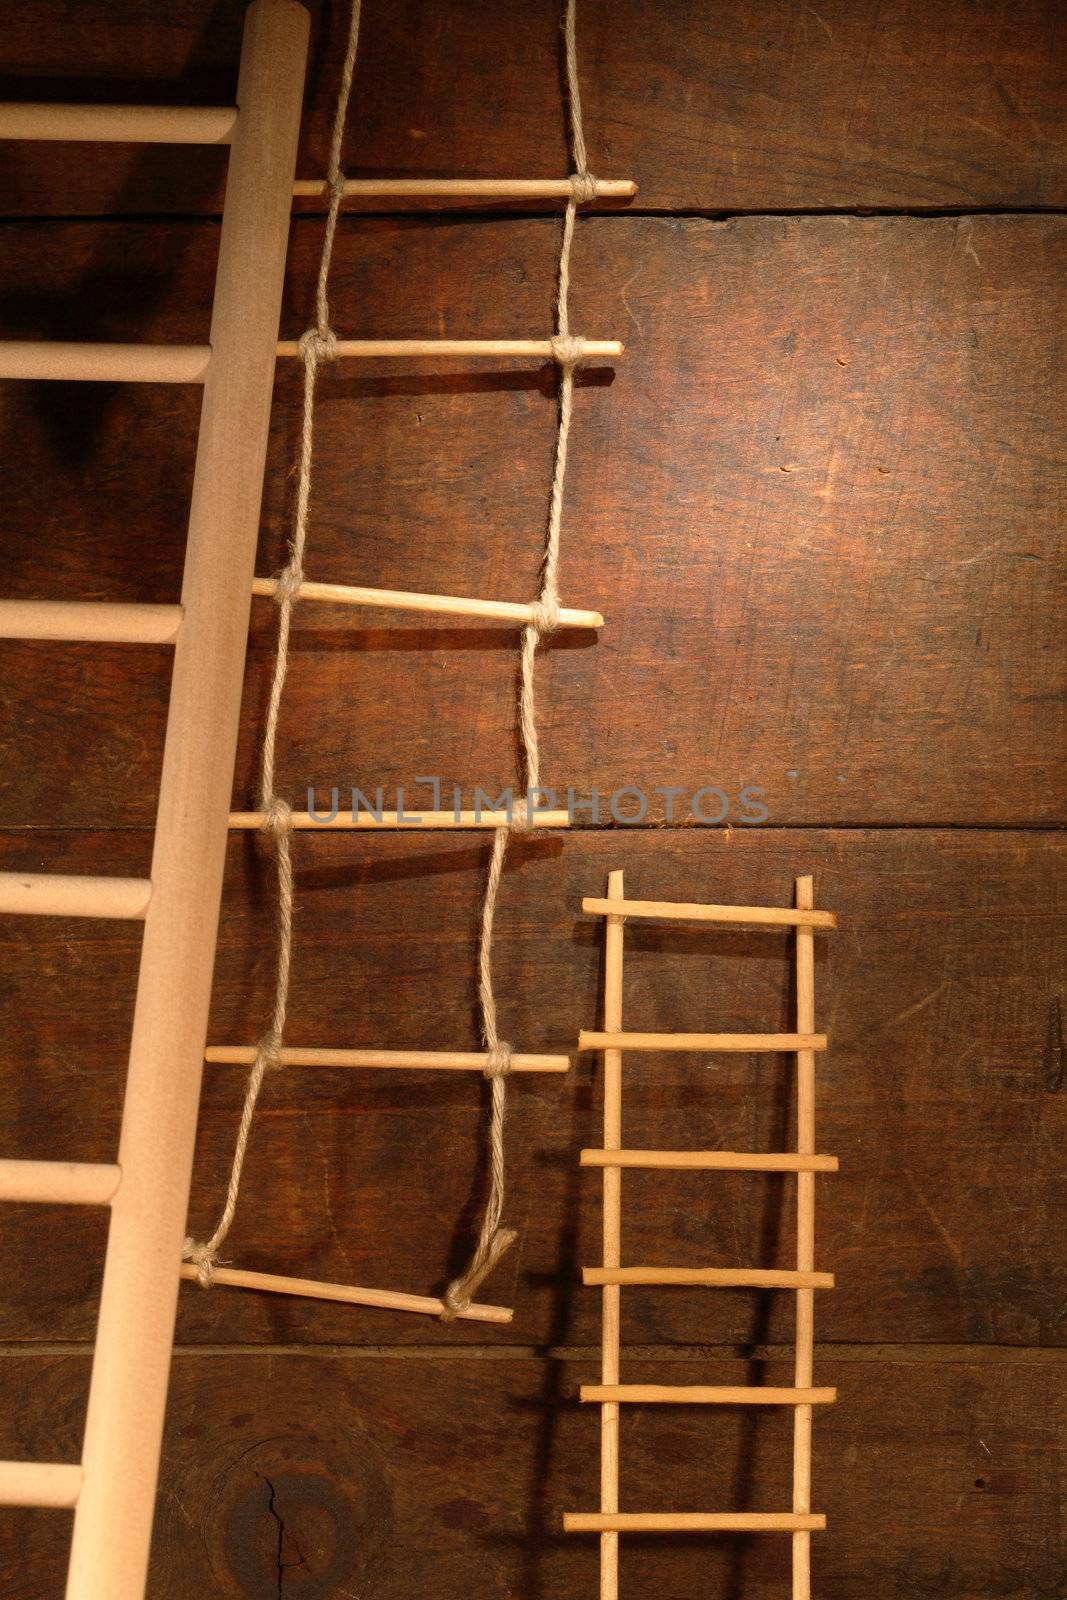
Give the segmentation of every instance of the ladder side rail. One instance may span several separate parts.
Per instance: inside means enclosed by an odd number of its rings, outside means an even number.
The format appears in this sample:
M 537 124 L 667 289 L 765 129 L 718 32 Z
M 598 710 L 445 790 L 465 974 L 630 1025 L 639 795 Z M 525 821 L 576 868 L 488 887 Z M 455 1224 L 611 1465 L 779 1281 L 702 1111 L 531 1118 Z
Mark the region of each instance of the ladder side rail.
M 308 30 L 308 13 L 293 0 L 255 0 L 247 15 L 221 237 L 183 586 L 184 623 L 177 640 L 151 874 L 153 893 L 145 924 L 119 1154 L 122 1179 L 113 1202 L 82 1458 L 84 1480 L 75 1515 L 67 1600 L 141 1600 L 146 1576 L 212 978 L 257 537 Z
M 811 1513 L 811 1474 L 812 1406 L 799 1404 L 794 1413 L 793 1486 L 793 1513 L 799 1515 Z M 814 934 L 811 925 L 798 925 L 796 933 L 796 1027 L 800 1034 L 814 1034 Z M 815 1151 L 815 1054 L 810 1048 L 797 1051 L 797 1154 L 812 1155 Z M 799 1288 L 796 1297 L 796 1338 L 794 1383 L 798 1389 L 812 1387 L 814 1335 L 814 1291 L 809 1288 Z M 801 1170 L 797 1176 L 797 1271 L 810 1273 L 814 1268 L 815 1173 Z M 810 1532 L 802 1529 L 792 1534 L 792 1600 L 811 1600 Z M 796 878 L 795 897 L 797 910 L 809 911 L 814 905 L 812 876 L 807 875 Z
M 621 1032 L 623 1002 L 624 918 L 609 915 L 605 927 L 604 1027 L 608 1032 Z M 600 1506 L 602 1515 L 619 1513 L 619 1401 L 612 1399 L 601 1404 L 601 1479 Z M 620 1383 L 621 1287 L 616 1284 L 605 1284 L 602 1290 L 602 1347 L 601 1384 L 614 1386 Z M 622 1051 L 611 1048 L 604 1050 L 604 1147 L 613 1150 L 622 1147 Z M 603 1262 L 607 1269 L 621 1266 L 621 1169 L 605 1167 L 603 1178 Z M 609 1529 L 600 1534 L 600 1600 L 618 1600 L 619 1531 Z M 624 871 L 616 870 L 608 874 L 608 898 L 619 901 L 624 895 Z

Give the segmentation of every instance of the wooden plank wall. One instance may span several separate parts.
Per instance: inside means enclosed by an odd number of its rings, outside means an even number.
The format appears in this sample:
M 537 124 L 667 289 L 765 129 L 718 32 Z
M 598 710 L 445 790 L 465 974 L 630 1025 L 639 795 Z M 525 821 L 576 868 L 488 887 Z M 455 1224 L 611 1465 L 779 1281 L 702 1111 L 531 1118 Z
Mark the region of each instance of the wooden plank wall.
M 526 1049 L 566 1051 L 598 1014 L 602 944 L 579 904 L 618 865 L 640 896 L 781 903 L 805 870 L 842 930 L 818 942 L 820 1144 L 843 1162 L 818 1193 L 818 1260 L 840 1283 L 817 1303 L 816 1374 L 842 1397 L 816 1424 L 816 1591 L 822 1600 L 1052 1600 L 1067 1591 L 1062 1505 L 1067 1267 L 1064 1250 L 1062 516 L 1063 14 L 1053 0 L 818 0 L 818 8 L 775 0 L 581 0 L 579 38 L 592 169 L 641 182 L 634 207 L 581 220 L 575 251 L 574 327 L 628 343 L 624 360 L 581 374 L 564 540 L 564 598 L 607 614 L 602 638 L 559 637 L 541 665 L 545 777 L 561 790 L 641 786 L 653 801 L 643 826 L 593 825 L 512 848 L 496 938 L 503 1031 Z M 510 1214 L 522 1237 L 486 1289 L 517 1312 L 502 1330 L 188 1288 L 183 1292 L 150 1596 L 408 1600 L 414 1593 L 572 1600 L 595 1593 L 596 1541 L 561 1537 L 561 1511 L 595 1505 L 597 1421 L 573 1397 L 595 1370 L 600 1304 L 577 1277 L 599 1248 L 599 1188 L 576 1165 L 599 1120 L 599 1072 L 581 1057 L 567 1080 L 519 1080 L 512 1091 Z M 483 371 L 424 362 L 324 373 L 308 570 L 313 578 L 524 599 L 536 585 L 554 430 L 554 374 L 536 364 Z M 483 1090 L 476 1079 L 293 1072 L 268 1083 L 228 1255 L 249 1266 L 434 1292 L 465 1257 L 481 1199 Z M 219 152 L 38 149 L 7 151 L 0 177 L 0 336 L 197 339 L 206 335 L 223 168 Z M 141 600 L 176 599 L 199 397 L 178 389 L 3 387 L 3 594 Z M 298 838 L 293 1042 L 473 1047 L 477 1040 L 472 954 L 487 840 L 425 836 Z M 393 788 L 422 774 L 497 788 L 514 777 L 514 634 L 493 626 L 319 611 L 299 615 L 278 759 L 283 786 Z M 555 0 L 367 0 L 348 172 L 510 175 L 566 171 Z M 5 868 L 130 873 L 146 869 L 166 703 L 165 651 L 2 645 L 0 856 Z M 109 1159 L 115 1149 L 138 947 L 131 928 L 3 922 L 3 1155 Z M 333 304 L 342 334 L 533 336 L 549 327 L 559 214 L 535 209 L 354 216 L 339 229 Z M 5 18 L 0 89 L 8 96 L 218 102 L 232 95 L 241 3 L 42 0 Z M 76 1458 L 104 1234 L 99 1216 L 6 1214 L 0 1337 L 0 1456 Z M 789 947 L 781 934 L 631 928 L 626 1015 L 648 1029 L 789 1026 Z M 625 1417 L 622 1496 L 630 1508 L 782 1508 L 789 1494 L 786 1420 L 677 1410 Z M 791 1309 L 766 1295 L 628 1291 L 623 1372 L 635 1381 L 784 1381 Z M 626 1066 L 629 1143 L 780 1147 L 789 1135 L 790 1063 L 766 1058 L 637 1058 Z M 789 1262 L 791 1186 L 742 1176 L 627 1175 L 625 1255 L 675 1263 Z M 215 1040 L 250 1042 L 262 1031 L 271 983 L 271 881 L 260 841 L 232 841 L 211 1027 Z M 623 1592 L 765 1600 L 786 1593 L 787 1540 L 640 1540 L 624 1544 Z M 10 1600 L 61 1595 L 67 1524 L 59 1513 L 2 1513 L 2 1572 Z M 221 1067 L 205 1083 L 191 1224 L 209 1226 L 223 1185 L 243 1084 Z M 259 570 L 278 570 L 289 523 L 299 381 L 290 369 L 278 380 Z M 321 173 L 346 7 L 317 5 L 301 173 Z M 271 652 L 271 607 L 256 601 L 235 798 L 249 801 Z M 306 327 L 322 221 L 311 206 L 294 226 L 284 331 Z M 721 827 L 668 813 L 654 786 L 721 787 L 731 804 Z M 761 788 L 768 821 L 745 824 L 742 787 Z

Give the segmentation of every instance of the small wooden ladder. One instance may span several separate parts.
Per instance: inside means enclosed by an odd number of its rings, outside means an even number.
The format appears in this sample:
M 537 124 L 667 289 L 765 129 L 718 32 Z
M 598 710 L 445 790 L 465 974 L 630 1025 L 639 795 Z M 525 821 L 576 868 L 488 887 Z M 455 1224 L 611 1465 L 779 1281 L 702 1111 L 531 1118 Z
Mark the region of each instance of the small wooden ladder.
M 140 1600 L 146 1578 L 216 940 L 307 47 L 308 14 L 295 0 L 255 0 L 247 14 L 235 108 L 0 105 L 0 138 L 231 145 L 209 344 L 201 347 L 7 342 L 0 345 L 0 378 L 203 383 L 202 408 L 180 605 L 123 605 L 41 600 L 0 602 L 0 638 L 173 644 L 174 660 L 150 879 L 0 873 L 0 913 L 142 919 L 144 931 L 119 1149 L 115 1165 L 0 1160 L 0 1200 L 110 1205 L 110 1222 L 81 1463 L 0 1462 L 0 1504 L 74 1509 L 67 1600 Z
M 603 1032 L 580 1032 L 579 1049 L 604 1052 L 604 1148 L 582 1150 L 581 1166 L 603 1168 L 603 1266 L 583 1269 L 583 1283 L 603 1287 L 601 1383 L 581 1386 L 580 1399 L 601 1405 L 601 1488 L 599 1513 L 565 1513 L 564 1531 L 600 1533 L 600 1600 L 618 1600 L 618 1535 L 622 1532 L 789 1532 L 793 1539 L 793 1600 L 810 1600 L 810 1533 L 825 1528 L 825 1517 L 811 1512 L 811 1430 L 813 1405 L 834 1401 L 836 1390 L 812 1387 L 814 1290 L 833 1286 L 833 1275 L 814 1271 L 814 1174 L 838 1170 L 837 1158 L 816 1154 L 814 1113 L 815 1053 L 826 1048 L 826 1036 L 814 1032 L 814 932 L 837 926 L 834 914 L 813 909 L 813 879 L 808 875 L 795 880 L 796 909 L 632 901 L 625 900 L 622 870 L 609 873 L 607 899 L 583 899 L 583 911 L 606 917 Z M 796 928 L 796 1034 L 660 1034 L 623 1032 L 623 928 L 627 918 Z M 794 1407 L 793 1505 L 791 1512 L 619 1512 L 619 1406 L 626 1403 L 784 1405 Z M 633 1284 L 793 1289 L 797 1294 L 795 1381 L 791 1388 L 639 1385 L 620 1383 L 620 1287 Z M 622 1050 L 795 1053 L 797 1061 L 797 1150 L 786 1153 L 638 1150 L 622 1146 Z M 621 1266 L 621 1175 L 624 1168 L 797 1173 L 797 1270 Z

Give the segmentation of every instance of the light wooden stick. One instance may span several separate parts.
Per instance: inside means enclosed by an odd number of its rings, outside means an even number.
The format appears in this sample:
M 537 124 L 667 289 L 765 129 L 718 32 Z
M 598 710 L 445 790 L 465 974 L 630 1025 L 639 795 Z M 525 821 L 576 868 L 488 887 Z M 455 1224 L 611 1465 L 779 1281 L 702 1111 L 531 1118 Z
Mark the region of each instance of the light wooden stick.
M 607 1031 L 619 1032 L 623 1022 L 624 918 L 609 915 L 605 928 L 604 1026 Z M 615 1514 L 619 1508 L 619 1408 L 616 1400 L 606 1399 L 601 1408 L 601 1468 L 600 1509 L 603 1514 Z M 619 1385 L 620 1373 L 621 1307 L 619 1284 L 605 1283 L 602 1290 L 602 1353 L 601 1380 L 604 1385 Z M 620 1050 L 611 1048 L 604 1051 L 604 1093 L 603 1134 L 605 1147 L 611 1151 L 622 1146 L 622 1058 Z M 618 1269 L 621 1262 L 621 1170 L 605 1167 L 603 1182 L 603 1262 L 606 1269 Z M 619 1585 L 618 1531 L 604 1530 L 600 1542 L 600 1600 L 617 1600 Z M 613 905 L 624 897 L 624 872 L 616 869 L 608 875 L 608 899 Z
M 531 622 L 536 608 L 527 604 L 411 592 L 394 591 L 304 580 L 296 589 L 299 600 L 355 606 L 359 606 L 524 623 Z M 603 616 L 597 611 L 561 608 L 558 620 L 560 627 L 599 629 L 604 623 Z M 257 577 L 253 582 L 253 594 L 260 596 L 275 596 L 279 586 L 279 579 Z
M 776 907 L 720 905 L 647 901 L 626 901 L 623 912 L 628 918 L 777 926 L 805 926 L 831 929 L 837 926 L 836 914 L 830 912 Z M 608 915 L 610 901 L 590 896 L 582 900 L 582 908 L 585 913 Z
M 405 198 L 450 199 L 479 198 L 504 200 L 569 199 L 575 194 L 574 186 L 569 178 L 507 179 L 503 178 L 413 178 L 386 177 L 344 180 L 345 198 Z M 637 184 L 631 180 L 596 179 L 596 198 L 631 198 L 637 193 Z M 294 198 L 326 198 L 326 179 L 302 179 L 295 182 L 293 188 Z
M 118 1187 L 121 1175 L 120 1167 L 113 1165 L 23 1160 L 0 1160 L 0 1201 L 16 1202 L 105 1205 L 110 1203 Z
M 706 1532 L 791 1532 L 800 1528 L 818 1532 L 825 1528 L 825 1516 L 820 1514 L 802 1516 L 786 1513 L 621 1513 L 610 1515 L 591 1513 L 564 1513 L 563 1525 L 566 1532 L 602 1532 L 606 1530 L 637 1533 Z
M 118 643 L 159 644 L 175 642 L 184 611 L 178 605 L 124 604 L 35 600 L 0 600 L 0 637 L 43 641 L 54 640 Z
M 800 1406 L 794 1414 L 793 1511 L 806 1514 L 811 1509 L 811 1473 L 812 1407 Z M 798 926 L 796 937 L 796 1026 L 801 1033 L 814 1031 L 814 936 L 810 927 Z M 810 1049 L 799 1049 L 797 1059 L 797 1151 L 806 1155 L 815 1149 L 815 1057 Z M 796 1306 L 795 1385 L 800 1388 L 812 1385 L 814 1337 L 814 1297 L 809 1289 L 798 1292 Z M 797 1210 L 797 1270 L 809 1273 L 814 1263 L 814 1175 L 802 1172 L 798 1177 Z M 792 1548 L 792 1600 L 811 1600 L 810 1535 L 806 1530 L 794 1533 Z M 803 912 L 813 906 L 813 878 L 808 874 L 795 879 L 796 906 Z
M 151 872 L 153 892 L 145 923 L 118 1158 L 123 1177 L 112 1206 L 82 1456 L 85 1478 L 75 1516 L 66 1600 L 142 1600 L 149 1551 L 212 978 L 262 492 L 309 20 L 294 0 L 257 0 L 247 9 L 237 100 L 240 110 L 230 155 L 210 332 L 211 357 L 203 395 L 181 599 L 186 611 L 174 656 Z
M 83 1471 L 80 1465 L 13 1461 L 0 1461 L 0 1505 L 61 1509 L 70 1509 L 76 1505 L 83 1484 Z
M 464 1071 L 483 1072 L 490 1058 L 488 1052 L 381 1049 L 345 1049 L 285 1046 L 277 1053 L 280 1067 L 395 1069 Z M 510 1071 L 530 1073 L 566 1073 L 571 1065 L 568 1055 L 524 1054 L 515 1052 L 510 1059 Z M 257 1048 L 241 1046 L 213 1046 L 205 1050 L 205 1061 L 212 1064 L 252 1065 L 258 1056 Z
M 131 878 L 74 876 L 53 874 L 0 873 L 0 913 L 137 920 L 146 917 L 152 893 L 151 881 Z
M 288 1276 L 221 1267 L 216 1267 L 212 1279 L 217 1284 L 291 1296 L 439 1316 L 445 1308 L 439 1298 L 394 1291 L 323 1282 Z M 510 1308 L 473 1302 L 466 1310 L 456 1313 L 459 1317 L 473 1321 L 502 1324 L 511 1322 L 514 1313 Z M 198 1282 L 197 1267 L 192 1264 L 182 1264 L 179 1275 L 186 1280 Z
M 391 339 L 337 340 L 336 357 L 340 359 L 363 358 L 421 357 L 498 358 L 508 359 L 531 358 L 554 359 L 554 348 L 550 339 L 505 340 L 501 339 Z M 582 339 L 583 358 L 609 358 L 623 356 L 625 348 L 621 341 Z M 298 341 L 279 341 L 277 348 L 278 357 L 295 357 L 299 354 Z
M 157 143 L 214 145 L 230 142 L 237 119 L 236 107 L 183 107 L 115 105 L 88 105 L 8 102 L 0 106 L 0 139 L 45 141 Z
M 340 811 L 336 818 L 322 819 L 309 812 L 293 812 L 291 818 L 293 829 L 306 831 L 343 831 L 356 830 L 414 832 L 433 830 L 453 830 L 494 829 L 507 825 L 510 819 L 505 811 L 494 810 L 472 811 L 425 811 L 420 808 L 412 813 L 383 810 L 381 817 L 362 810 L 356 813 Z M 565 828 L 571 825 L 569 813 L 565 810 L 533 811 L 530 817 L 530 828 Z M 262 829 L 267 815 L 261 811 L 230 813 L 229 829 L 253 831 Z
M 1 341 L 0 346 L 0 378 L 18 380 L 114 382 L 198 383 L 205 380 L 211 353 L 209 346 L 59 342 L 55 341 Z
M 582 1149 L 579 1164 L 584 1167 L 610 1167 L 677 1170 L 705 1170 L 775 1172 L 836 1172 L 839 1166 L 838 1157 L 819 1155 L 801 1155 L 793 1153 L 760 1153 L 712 1151 L 617 1150 Z
M 582 1030 L 579 1036 L 579 1050 L 597 1050 L 614 1047 L 626 1050 L 678 1052 L 695 1051 L 724 1052 L 762 1052 L 793 1053 L 800 1049 L 821 1050 L 826 1049 L 826 1036 L 817 1034 L 774 1033 L 758 1034 L 597 1032 Z
M 691 1268 L 642 1266 L 610 1269 L 583 1267 L 583 1282 L 588 1286 L 608 1284 L 633 1285 L 666 1285 L 801 1289 L 832 1288 L 835 1282 L 832 1274 L 808 1270 L 800 1271 L 771 1269 Z
M 582 1402 L 604 1402 L 668 1404 L 716 1404 L 784 1406 L 802 1404 L 827 1404 L 836 1401 L 836 1388 L 804 1388 L 757 1386 L 673 1386 L 649 1384 L 611 1385 L 581 1385 L 579 1397 Z

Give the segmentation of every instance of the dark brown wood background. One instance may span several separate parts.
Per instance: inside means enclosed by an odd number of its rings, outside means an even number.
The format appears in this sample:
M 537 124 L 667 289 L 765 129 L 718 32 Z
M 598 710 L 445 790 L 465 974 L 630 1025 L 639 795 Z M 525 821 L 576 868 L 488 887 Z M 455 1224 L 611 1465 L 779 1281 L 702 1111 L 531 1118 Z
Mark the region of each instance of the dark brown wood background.
M 497 949 L 503 1028 L 524 1049 L 566 1051 L 599 1014 L 601 942 L 579 905 L 619 865 L 636 895 L 782 903 L 805 870 L 842 929 L 819 943 L 820 1142 L 843 1166 L 819 1187 L 818 1256 L 840 1287 L 817 1301 L 817 1376 L 842 1392 L 815 1428 L 819 1600 L 1063 1600 L 1067 1555 L 1061 1523 L 1067 1323 L 1063 981 L 1062 329 L 1064 322 L 1063 10 L 1051 0 L 818 0 L 818 7 L 775 0 L 581 0 L 579 37 L 592 168 L 642 184 L 634 206 L 581 219 L 574 258 L 576 329 L 627 341 L 626 358 L 580 376 L 562 563 L 566 601 L 605 611 L 602 638 L 559 637 L 540 667 L 545 777 L 559 787 L 761 787 L 766 825 L 670 826 L 657 802 L 642 828 L 593 827 L 515 844 L 503 887 Z M 516 1080 L 509 1137 L 515 1247 L 485 1291 L 517 1308 L 505 1330 L 184 1288 L 150 1596 L 406 1600 L 416 1593 L 570 1600 L 595 1593 L 596 1541 L 562 1539 L 560 1513 L 595 1504 L 597 1423 L 573 1396 L 595 1369 L 600 1302 L 577 1278 L 598 1250 L 599 1190 L 576 1156 L 598 1133 L 600 1074 L 581 1057 L 567 1080 Z M 330 370 L 322 379 L 308 574 L 322 579 L 523 599 L 536 587 L 555 420 L 553 372 L 424 364 Z M 483 1086 L 474 1078 L 299 1072 L 268 1083 L 229 1252 L 240 1265 L 435 1292 L 467 1253 L 482 1194 Z M 196 340 L 206 335 L 224 164 L 218 152 L 42 147 L 7 150 L 0 178 L 0 337 Z M 175 388 L 3 387 L 4 594 L 146 600 L 177 598 L 199 397 Z M 308 609 L 298 621 L 279 757 L 284 787 L 509 782 L 515 773 L 514 633 L 488 625 Z M 471 1047 L 478 1041 L 472 958 L 486 839 L 424 836 L 299 838 L 293 1042 Z M 508 175 L 566 171 L 555 0 L 368 0 L 346 162 L 349 172 Z M 0 851 L 4 866 L 89 873 L 146 869 L 167 700 L 166 651 L 3 644 Z M 130 927 L 9 920 L 2 926 L 3 1154 L 109 1160 L 116 1141 L 139 940 Z M 534 335 L 550 326 L 558 212 L 412 210 L 341 223 L 332 303 L 342 334 Z M 43 0 L 5 15 L 0 91 L 10 97 L 224 102 L 233 94 L 240 0 Z M 0 1456 L 77 1458 L 104 1236 L 100 1216 L 24 1210 L 6 1214 L 0 1342 Z M 676 1410 L 625 1417 L 622 1495 L 632 1508 L 781 1508 L 789 1497 L 787 1418 Z M 783 935 L 630 929 L 627 1016 L 647 1028 L 789 1026 L 789 948 Z M 630 1143 L 778 1147 L 790 1137 L 791 1066 L 774 1058 L 633 1058 L 626 1067 Z M 766 1296 L 630 1291 L 625 1298 L 625 1376 L 672 1382 L 784 1380 L 792 1308 Z M 791 1185 L 748 1177 L 634 1174 L 625 1180 L 628 1259 L 788 1262 Z M 271 887 L 261 842 L 231 842 L 211 1037 L 251 1043 L 269 1007 Z M 787 1540 L 690 1539 L 625 1543 L 623 1593 L 767 1600 L 786 1592 Z M 14 1600 L 61 1595 L 68 1519 L 51 1512 L 2 1513 L 4 1592 Z M 202 1232 L 217 1210 L 243 1087 L 239 1071 L 207 1069 L 190 1222 Z M 299 380 L 285 369 L 278 380 L 259 570 L 280 566 L 290 514 Z M 301 174 L 321 173 L 346 6 L 316 6 Z M 250 801 L 272 645 L 270 606 L 256 601 L 235 796 Z M 284 321 L 289 336 L 306 327 L 322 221 L 310 206 L 294 225 Z

